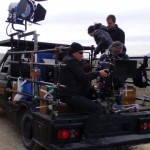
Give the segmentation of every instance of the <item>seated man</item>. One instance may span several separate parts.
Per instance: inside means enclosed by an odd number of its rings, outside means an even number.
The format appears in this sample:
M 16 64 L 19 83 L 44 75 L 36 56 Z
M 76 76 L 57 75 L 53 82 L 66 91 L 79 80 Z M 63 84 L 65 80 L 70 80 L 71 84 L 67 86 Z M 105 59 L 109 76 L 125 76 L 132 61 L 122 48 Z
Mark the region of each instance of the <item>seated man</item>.
M 68 53 L 69 54 L 64 57 L 63 61 L 66 65 L 62 67 L 61 67 L 59 75 L 59 83 L 66 86 L 67 87 L 60 87 L 58 90 L 58 96 L 66 103 L 74 109 L 91 113 L 100 113 L 104 111 L 104 109 L 102 109 L 101 105 L 94 102 L 93 102 L 86 97 L 88 91 L 89 85 L 89 81 L 90 81 L 97 78 L 98 76 L 103 77 L 107 77 L 108 75 L 109 74 L 105 72 L 105 70 L 98 71 L 90 73 L 87 73 L 85 72 L 81 63 L 81 59 L 83 58 L 83 48 L 79 43 L 75 43 L 75 42 L 71 44 L 70 49 Z
M 113 68 L 114 63 L 116 59 L 123 60 L 127 60 L 129 59 L 128 55 L 124 53 L 123 48 L 123 44 L 121 42 L 117 41 L 114 41 L 110 46 L 108 50 L 108 54 L 104 53 L 106 54 L 101 55 L 97 69 L 98 70 L 107 69 L 111 71 Z M 124 86 L 126 78 L 122 77 L 117 77 L 119 78 L 114 77 L 110 77 L 105 80 L 102 79 L 98 79 L 98 86 L 100 90 L 101 95 L 99 96 L 103 99 L 108 96 L 109 97 L 113 94 L 113 90 L 117 91 Z M 117 104 L 120 105 L 122 104 L 121 97 L 121 96 L 117 98 Z

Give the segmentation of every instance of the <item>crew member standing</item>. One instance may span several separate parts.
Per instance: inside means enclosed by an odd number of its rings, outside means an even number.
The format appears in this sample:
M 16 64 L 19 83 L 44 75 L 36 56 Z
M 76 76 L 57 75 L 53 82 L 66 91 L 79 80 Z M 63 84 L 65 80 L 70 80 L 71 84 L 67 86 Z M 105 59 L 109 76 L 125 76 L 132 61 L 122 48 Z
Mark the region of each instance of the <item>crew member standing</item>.
M 96 25 L 92 25 L 88 27 L 88 34 L 93 37 L 94 37 L 95 41 L 97 45 L 97 46 L 94 52 L 94 57 L 96 57 L 97 53 L 98 55 L 100 51 L 101 53 L 101 54 L 105 52 L 105 51 L 110 45 L 113 41 L 112 40 L 112 39 L 109 34 L 106 30 L 106 27 L 100 24 L 99 25 L 98 29 L 97 27 L 94 26 Z
M 120 28 L 118 26 L 116 23 L 116 17 L 115 16 L 111 14 L 110 16 L 109 14 L 107 18 L 106 19 L 108 27 L 107 25 L 108 29 L 108 31 L 113 41 L 119 41 L 124 44 L 125 44 L 125 35 L 124 31 Z

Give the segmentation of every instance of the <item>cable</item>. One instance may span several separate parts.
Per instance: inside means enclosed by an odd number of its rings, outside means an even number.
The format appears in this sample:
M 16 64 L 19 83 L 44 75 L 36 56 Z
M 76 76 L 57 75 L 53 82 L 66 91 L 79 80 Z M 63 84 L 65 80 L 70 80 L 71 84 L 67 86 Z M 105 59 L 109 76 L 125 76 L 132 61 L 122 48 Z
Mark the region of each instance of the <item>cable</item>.
M 27 51 L 28 47 L 28 42 L 26 41 L 26 37 L 24 37 L 24 41 L 26 45 L 25 50 L 23 51 Z
M 11 23 L 9 23 L 6 28 L 6 33 L 9 37 L 10 35 L 8 33 L 8 31 L 7 31 L 10 24 Z

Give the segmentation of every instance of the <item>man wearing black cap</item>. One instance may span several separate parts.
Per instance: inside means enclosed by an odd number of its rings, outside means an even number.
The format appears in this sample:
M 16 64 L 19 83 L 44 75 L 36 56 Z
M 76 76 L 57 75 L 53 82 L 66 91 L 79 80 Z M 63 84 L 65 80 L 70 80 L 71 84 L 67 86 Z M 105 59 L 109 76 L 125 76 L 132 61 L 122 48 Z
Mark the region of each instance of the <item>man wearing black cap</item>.
M 61 67 L 59 75 L 59 83 L 66 86 L 67 87 L 60 87 L 58 90 L 58 94 L 61 99 L 74 109 L 81 111 L 84 111 L 92 113 L 99 113 L 103 111 L 101 106 L 98 104 L 93 102 L 86 97 L 89 85 L 89 81 L 90 81 L 97 78 L 98 76 L 102 77 L 106 77 L 109 75 L 103 70 L 99 71 L 90 73 L 86 73 L 83 68 L 81 62 L 82 57 L 83 59 L 83 47 L 78 43 L 74 43 L 76 42 L 72 43 L 70 47 L 69 53 L 68 55 L 64 57 L 63 61 L 66 65 L 62 67 Z

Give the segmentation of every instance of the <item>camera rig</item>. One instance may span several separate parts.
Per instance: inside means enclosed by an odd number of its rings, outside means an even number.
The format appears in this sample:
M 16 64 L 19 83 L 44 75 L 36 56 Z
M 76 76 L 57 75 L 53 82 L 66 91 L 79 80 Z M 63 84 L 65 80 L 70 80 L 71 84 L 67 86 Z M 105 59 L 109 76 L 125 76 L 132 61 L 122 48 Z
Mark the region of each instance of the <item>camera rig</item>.
M 104 104 L 107 113 L 109 113 L 120 112 L 122 108 L 117 106 L 122 104 L 119 102 L 121 101 L 122 89 L 127 78 L 132 78 L 136 75 L 137 61 L 133 60 L 125 60 L 110 58 L 106 58 L 105 61 L 100 61 L 98 65 L 97 70 L 106 69 L 108 70 L 109 74 L 110 75 L 106 78 L 100 78 L 100 80 L 98 80 L 102 86 L 98 91 L 100 99 L 102 99 L 102 104 Z M 132 108 L 134 108 L 133 105 Z

